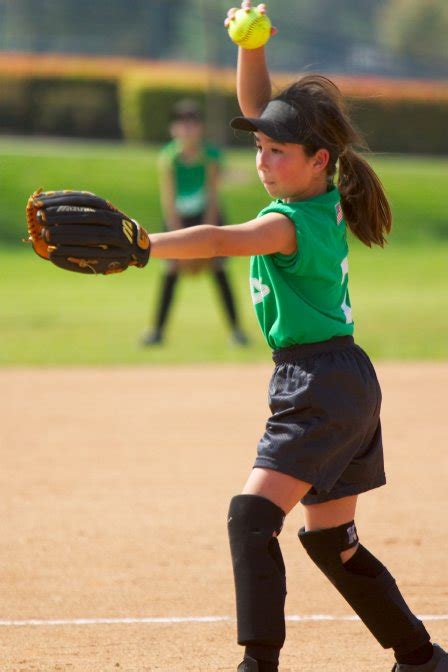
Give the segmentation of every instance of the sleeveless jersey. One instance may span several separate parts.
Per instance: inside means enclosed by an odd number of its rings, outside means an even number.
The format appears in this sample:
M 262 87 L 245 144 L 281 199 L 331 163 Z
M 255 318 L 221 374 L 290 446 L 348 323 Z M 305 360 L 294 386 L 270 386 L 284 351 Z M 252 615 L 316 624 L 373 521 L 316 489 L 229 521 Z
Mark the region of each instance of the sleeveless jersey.
M 181 216 L 192 217 L 203 213 L 207 206 L 208 197 L 207 188 L 207 164 L 212 163 L 220 164 L 220 150 L 205 142 L 194 162 L 186 162 L 182 156 L 182 151 L 179 143 L 174 140 L 162 148 L 159 159 L 162 166 L 171 168 L 173 172 L 175 195 L 175 209 Z
M 273 212 L 278 212 L 288 217 L 296 228 L 298 251 L 291 255 L 276 254 L 251 257 L 250 270 L 251 293 L 257 318 L 268 345 L 274 349 L 300 344 L 324 341 L 336 336 L 352 335 L 354 330 L 348 287 L 348 247 L 346 237 L 346 227 L 340 202 L 340 192 L 334 187 L 326 193 L 307 200 L 287 203 L 278 199 L 262 210 L 258 216 Z

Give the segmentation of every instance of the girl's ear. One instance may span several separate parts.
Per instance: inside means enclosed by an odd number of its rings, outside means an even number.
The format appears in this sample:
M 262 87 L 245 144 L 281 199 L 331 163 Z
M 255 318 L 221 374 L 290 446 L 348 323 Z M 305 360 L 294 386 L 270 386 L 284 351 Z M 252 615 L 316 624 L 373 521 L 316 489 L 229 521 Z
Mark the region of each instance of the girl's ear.
M 329 151 L 327 149 L 321 148 L 314 154 L 312 162 L 313 167 L 316 173 L 320 173 L 324 170 L 326 170 L 329 163 L 330 155 Z

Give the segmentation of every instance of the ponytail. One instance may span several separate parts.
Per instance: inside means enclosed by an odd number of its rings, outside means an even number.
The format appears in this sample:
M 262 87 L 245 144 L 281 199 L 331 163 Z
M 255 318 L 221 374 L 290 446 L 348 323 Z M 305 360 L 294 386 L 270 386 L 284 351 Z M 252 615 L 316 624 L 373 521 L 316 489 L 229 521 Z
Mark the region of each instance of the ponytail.
M 383 248 L 392 223 L 391 210 L 379 178 L 364 158 L 353 149 L 354 146 L 364 147 L 365 143 L 347 113 L 340 90 L 332 81 L 321 75 L 308 75 L 291 85 L 277 97 L 295 107 L 300 116 L 302 125 L 302 138 L 305 131 L 307 136 L 301 140 L 307 154 L 311 156 L 320 148 L 326 148 L 330 154 L 330 160 L 327 170 L 327 175 L 331 183 L 336 172 L 338 158 L 339 162 L 338 186 L 341 194 L 341 204 L 347 224 L 353 233 L 365 244 L 370 247 L 375 243 Z
M 351 148 L 346 148 L 339 158 L 339 165 L 338 186 L 341 196 L 341 205 L 347 224 L 354 235 L 362 242 L 369 247 L 375 244 L 383 247 L 386 241 L 386 235 L 390 232 L 392 223 L 392 213 L 380 179 L 365 159 Z

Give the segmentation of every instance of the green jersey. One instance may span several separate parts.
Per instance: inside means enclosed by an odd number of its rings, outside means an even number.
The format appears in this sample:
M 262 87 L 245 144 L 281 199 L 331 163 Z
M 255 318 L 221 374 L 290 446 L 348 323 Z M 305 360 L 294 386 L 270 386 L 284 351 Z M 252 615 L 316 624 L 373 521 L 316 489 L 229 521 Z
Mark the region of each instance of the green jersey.
M 172 169 L 174 182 L 175 196 L 175 209 L 182 217 L 193 217 L 202 213 L 206 210 L 208 202 L 207 167 L 211 162 L 220 165 L 220 150 L 208 143 L 204 143 L 195 160 L 187 163 L 182 155 L 182 149 L 178 141 L 174 140 L 161 149 L 160 160 L 161 165 Z
M 346 227 L 340 202 L 340 193 L 335 187 L 326 193 L 307 200 L 287 203 L 278 199 L 260 212 L 259 216 L 272 212 L 278 212 L 289 218 L 295 226 L 298 246 L 297 252 L 291 255 L 275 254 L 252 257 L 250 267 L 251 292 L 256 314 L 267 343 L 273 349 L 327 340 L 333 337 L 353 334 L 354 326 L 348 289 L 348 247 L 346 237 Z

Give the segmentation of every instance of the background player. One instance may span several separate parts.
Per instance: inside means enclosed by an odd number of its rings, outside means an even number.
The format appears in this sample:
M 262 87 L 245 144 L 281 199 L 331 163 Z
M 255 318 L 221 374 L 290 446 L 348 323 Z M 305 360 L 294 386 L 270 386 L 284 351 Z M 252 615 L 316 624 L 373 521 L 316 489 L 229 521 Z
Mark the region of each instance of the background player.
M 172 230 L 191 227 L 206 222 L 213 225 L 222 225 L 223 218 L 218 199 L 218 186 L 220 174 L 221 158 L 220 150 L 204 140 L 204 126 L 200 108 L 194 100 L 181 100 L 174 106 L 170 127 L 172 141 L 162 149 L 159 160 L 161 204 L 166 228 Z M 169 314 L 180 273 L 196 273 L 205 269 L 210 270 L 215 280 L 232 332 L 233 341 L 241 346 L 247 344 L 247 338 L 240 326 L 235 303 L 228 276 L 224 267 L 225 259 L 206 260 L 202 259 L 190 260 L 169 260 L 163 276 L 154 327 L 143 335 L 142 345 L 152 345 L 162 343 Z

